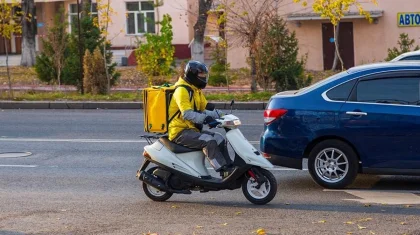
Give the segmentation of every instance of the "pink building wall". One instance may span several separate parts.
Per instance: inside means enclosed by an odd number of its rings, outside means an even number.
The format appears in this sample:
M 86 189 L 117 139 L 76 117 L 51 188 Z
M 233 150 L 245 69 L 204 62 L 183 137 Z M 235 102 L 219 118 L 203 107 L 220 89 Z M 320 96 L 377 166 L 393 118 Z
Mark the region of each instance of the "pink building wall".
M 409 37 L 416 40 L 416 44 L 420 45 L 420 27 L 398 27 L 397 16 L 398 12 L 420 12 L 420 0 L 378 0 L 378 6 L 368 3 L 363 3 L 366 10 L 379 10 L 383 11 L 383 16 L 378 18 L 377 24 L 370 24 L 366 19 L 349 19 L 344 21 L 349 22 L 353 22 L 354 48 L 354 55 L 355 65 L 384 61 L 387 56 L 387 48 L 398 47 L 397 42 L 400 33 L 408 33 Z M 298 27 L 295 22 L 288 22 L 289 29 L 294 30 L 299 41 L 300 51 L 301 55 L 308 53 L 307 69 L 314 70 L 323 70 L 323 60 L 322 33 L 321 24 L 329 21 L 322 20 L 312 20 L 308 21 L 300 21 L 300 26 Z M 247 49 L 236 46 L 229 50 L 228 59 L 233 68 L 249 67 L 246 63 Z M 291 13 L 306 13 L 311 12 L 311 8 L 302 6 L 293 2 L 293 0 L 285 0 L 279 4 L 279 15 L 286 16 Z M 351 11 L 357 11 L 354 7 Z

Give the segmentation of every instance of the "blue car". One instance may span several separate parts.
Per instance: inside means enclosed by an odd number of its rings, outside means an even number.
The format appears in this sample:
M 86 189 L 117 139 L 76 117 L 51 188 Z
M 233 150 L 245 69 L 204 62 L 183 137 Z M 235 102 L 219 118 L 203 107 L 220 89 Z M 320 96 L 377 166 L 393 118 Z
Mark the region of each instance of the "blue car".
M 354 182 L 358 173 L 369 174 L 394 175 L 420 175 L 420 62 L 389 62 L 359 66 L 337 74 L 304 89 L 294 92 L 279 93 L 271 97 L 264 113 L 264 129 L 260 141 L 260 148 L 264 155 L 275 165 L 298 169 L 302 169 L 302 159 L 308 159 L 308 169 L 314 181 L 325 188 L 334 189 L 344 188 Z

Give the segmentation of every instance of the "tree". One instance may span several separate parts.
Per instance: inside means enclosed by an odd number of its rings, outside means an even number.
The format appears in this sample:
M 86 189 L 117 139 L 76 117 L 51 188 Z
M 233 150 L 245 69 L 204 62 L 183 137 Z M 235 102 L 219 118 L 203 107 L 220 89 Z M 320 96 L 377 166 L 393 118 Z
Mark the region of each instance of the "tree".
M 8 58 L 9 60 L 8 53 L 8 49 L 7 40 L 10 40 L 13 33 L 21 33 L 22 29 L 21 25 L 16 23 L 16 20 L 22 15 L 22 11 L 15 11 L 12 9 L 20 8 L 20 4 L 15 0 L 12 1 L 12 3 L 8 3 L 10 2 L 5 0 L 0 0 L 0 37 L 4 37 L 4 43 L 6 54 L 6 67 L 8 79 L 9 91 L 9 99 L 13 98 L 13 94 L 11 78 L 9 69 Z
M 35 65 L 35 61 L 36 55 L 35 41 L 36 27 L 37 27 L 36 22 L 33 18 L 36 14 L 35 9 L 35 4 L 34 0 L 22 0 L 21 4 L 24 15 L 22 22 L 22 47 L 21 62 L 21 66 L 30 67 Z
M 83 54 L 82 59 L 80 63 L 79 51 L 86 51 L 87 48 L 92 53 L 99 46 L 103 54 L 104 44 L 105 43 L 107 68 L 110 76 L 110 86 L 114 85 L 121 74 L 115 71 L 116 63 L 111 64 L 112 58 L 112 53 L 110 50 L 111 45 L 109 41 L 105 41 L 105 38 L 101 34 L 100 29 L 95 25 L 93 17 L 89 13 L 80 20 L 81 25 L 80 30 L 76 27 L 74 27 L 75 30 L 70 35 L 69 43 L 66 52 L 66 56 L 65 65 L 63 71 L 63 83 L 76 86 L 82 94 L 84 93 L 83 78 L 84 74 L 79 71 L 80 66 L 83 66 Z M 85 6 L 85 11 L 90 12 L 90 6 Z M 81 44 L 78 42 L 84 42 Z
M 106 75 L 106 68 L 104 62 L 103 64 L 104 59 L 101 50 L 98 46 L 92 53 L 86 48 L 84 59 L 84 78 L 85 92 L 88 93 L 95 94 L 93 95 L 101 94 L 103 95 L 108 93 L 107 84 L 108 83 Z
M 165 76 L 170 75 L 172 71 L 171 67 L 174 60 L 174 53 L 175 49 L 172 45 L 173 35 L 171 21 L 172 23 L 172 18 L 166 13 L 163 17 L 162 21 L 158 22 L 161 26 L 160 34 L 154 34 L 146 33 L 146 43 L 142 43 L 135 51 L 138 67 L 141 72 L 148 76 L 150 85 L 152 76 Z
M 197 21 L 194 26 L 194 37 L 192 47 L 192 59 L 197 61 L 204 62 L 204 35 L 206 27 L 208 15 L 208 13 L 212 6 L 213 2 L 213 0 L 198 0 L 198 16 Z
M 409 52 L 410 52 L 412 47 L 414 46 L 415 40 L 409 38 L 408 34 L 404 33 L 403 33 L 401 34 L 400 34 L 398 43 L 399 47 L 399 49 L 395 47 L 391 49 L 389 47 L 388 52 L 388 57 L 384 60 L 386 61 L 390 61 L 395 58 L 404 53 Z M 417 45 L 414 49 L 414 51 L 419 50 L 420 50 L 420 47 Z
M 38 75 L 40 79 L 47 82 L 56 81 L 59 87 L 61 86 L 61 76 L 65 61 L 65 54 L 69 40 L 69 36 L 67 32 L 68 23 L 67 22 L 67 17 L 64 12 L 64 8 L 60 8 L 59 12 L 54 16 L 54 22 L 52 26 L 47 28 L 46 39 L 42 38 L 41 41 L 44 47 L 43 51 L 40 55 L 36 57 L 36 61 L 35 68 Z
M 364 9 L 359 0 L 314 0 L 312 7 L 314 12 L 320 14 L 321 17 L 328 18 L 333 25 L 334 32 L 335 52 L 335 57 L 333 65 L 332 70 L 336 70 L 337 61 L 337 57 L 341 63 L 341 70 L 344 71 L 344 65 L 343 61 L 339 52 L 339 44 L 338 37 L 339 27 L 339 23 L 352 6 L 356 6 L 358 10 L 360 15 L 364 15 L 368 19 L 371 24 L 372 18 L 370 17 L 370 13 Z M 306 0 L 292 0 L 296 3 L 302 2 L 302 5 L 305 6 L 308 4 Z M 377 0 L 367 0 L 373 3 L 377 6 Z
M 232 1 L 224 0 L 216 9 L 222 12 L 218 22 L 221 25 L 225 25 L 224 31 L 231 35 L 230 45 L 238 44 L 246 46 L 249 50 L 249 56 L 251 71 L 251 92 L 257 92 L 256 71 L 256 65 L 255 56 L 257 48 L 257 39 L 262 28 L 266 21 L 269 20 L 267 17 L 269 13 L 276 11 L 275 4 L 276 0 L 242 0 Z
M 106 58 L 106 54 L 108 51 L 106 47 L 107 43 L 111 43 L 107 40 L 108 34 L 108 28 L 109 24 L 112 24 L 112 16 L 116 14 L 116 13 L 110 5 L 110 0 L 98 0 L 96 1 L 97 5 L 98 16 L 94 18 L 94 20 L 95 26 L 99 28 L 101 32 L 101 34 L 104 39 L 106 43 L 103 43 L 103 60 L 105 68 L 107 81 L 107 91 L 109 94 L 111 85 L 111 79 L 109 74 L 108 73 L 108 64 Z
M 274 82 L 275 84 L 276 91 L 280 91 L 292 89 L 294 90 L 308 85 L 311 83 L 311 79 L 304 74 L 304 66 L 306 62 L 306 56 L 299 60 L 298 57 L 299 52 L 298 41 L 295 35 L 295 32 L 289 32 L 286 26 L 286 22 L 281 17 L 274 13 L 269 13 L 266 17 L 268 19 L 263 26 L 257 40 L 257 47 L 255 55 L 256 63 L 257 77 L 264 89 L 270 88 L 271 83 Z

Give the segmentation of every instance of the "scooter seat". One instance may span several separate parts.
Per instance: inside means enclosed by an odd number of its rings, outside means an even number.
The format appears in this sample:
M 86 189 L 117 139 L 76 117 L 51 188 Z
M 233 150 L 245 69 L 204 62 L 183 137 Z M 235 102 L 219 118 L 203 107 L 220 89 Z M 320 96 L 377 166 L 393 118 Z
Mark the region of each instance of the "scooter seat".
M 163 145 L 171 151 L 176 154 L 192 152 L 199 151 L 203 151 L 200 149 L 193 149 L 180 145 L 176 144 L 172 142 L 166 137 L 162 137 L 158 139 Z

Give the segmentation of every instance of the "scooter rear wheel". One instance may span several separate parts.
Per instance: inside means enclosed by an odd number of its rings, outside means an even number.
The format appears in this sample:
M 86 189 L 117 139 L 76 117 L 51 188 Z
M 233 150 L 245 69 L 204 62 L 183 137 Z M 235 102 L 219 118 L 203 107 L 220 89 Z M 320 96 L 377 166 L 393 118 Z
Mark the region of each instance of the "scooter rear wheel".
M 269 203 L 275 196 L 277 192 L 277 182 L 275 177 L 270 171 L 260 168 L 259 167 L 259 171 L 268 181 L 264 183 L 257 189 L 258 183 L 254 178 L 250 177 L 245 179 L 242 184 L 242 189 L 245 196 L 251 203 L 259 205 L 263 205 Z
M 154 201 L 165 201 L 169 199 L 173 194 L 171 193 L 162 191 L 152 186 L 147 184 L 144 182 L 142 182 L 143 186 L 143 189 L 147 197 Z M 153 174 L 153 171 L 159 167 L 153 167 L 147 170 L 147 172 L 151 174 Z

